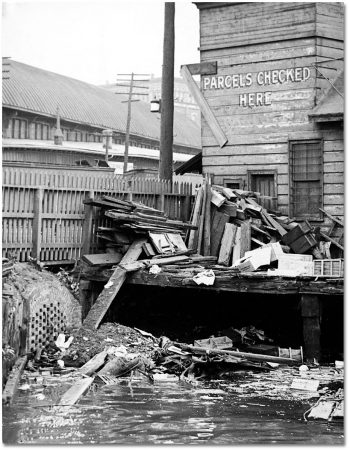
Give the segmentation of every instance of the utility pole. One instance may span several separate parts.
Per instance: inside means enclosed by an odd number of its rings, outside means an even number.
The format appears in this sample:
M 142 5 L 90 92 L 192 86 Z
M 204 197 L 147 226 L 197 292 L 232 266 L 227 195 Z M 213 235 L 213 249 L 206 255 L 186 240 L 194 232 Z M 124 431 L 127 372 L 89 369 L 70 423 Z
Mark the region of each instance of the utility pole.
M 127 171 L 128 158 L 129 144 L 130 131 L 131 113 L 131 105 L 132 93 L 133 87 L 134 73 L 131 74 L 130 87 L 128 101 L 128 110 L 126 127 L 125 146 L 124 158 L 123 173 L 124 175 Z
M 147 89 L 147 86 L 142 86 L 134 85 L 134 81 L 147 81 L 150 79 L 139 80 L 135 80 L 133 76 L 149 76 L 146 74 L 137 74 L 137 75 L 132 72 L 131 74 L 118 74 L 124 76 L 130 76 L 130 85 L 122 84 L 115 84 L 118 86 L 129 87 L 129 93 L 127 102 L 128 104 L 127 121 L 126 125 L 125 144 L 123 172 L 124 175 L 127 171 L 128 159 L 129 147 L 130 135 L 131 113 L 131 102 L 136 101 L 140 99 L 132 100 L 133 90 L 134 87 L 142 88 L 143 89 Z M 114 94 L 124 94 L 126 93 L 117 92 Z M 124 101 L 121 102 L 124 103 Z
M 161 99 L 162 103 L 161 120 L 160 145 L 160 151 L 159 174 L 160 179 L 172 181 L 173 167 L 173 127 L 174 105 L 174 51 L 175 31 L 174 27 L 175 11 L 175 2 L 165 2 L 164 19 L 163 63 L 162 72 L 162 82 Z

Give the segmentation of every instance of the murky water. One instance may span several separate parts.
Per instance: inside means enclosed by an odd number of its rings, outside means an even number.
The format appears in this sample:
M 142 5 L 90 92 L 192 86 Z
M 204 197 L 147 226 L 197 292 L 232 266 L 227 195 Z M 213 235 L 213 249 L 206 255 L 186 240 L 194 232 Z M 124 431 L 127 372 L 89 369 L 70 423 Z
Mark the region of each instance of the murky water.
M 304 422 L 303 413 L 314 401 L 285 400 L 238 395 L 232 387 L 232 382 L 202 383 L 197 386 L 177 381 L 157 381 L 152 385 L 145 378 L 133 380 L 131 384 L 125 378 L 116 385 L 102 386 L 91 390 L 73 407 L 63 407 L 53 406 L 70 384 L 57 383 L 57 377 L 43 383 L 40 379 L 38 383 L 32 383 L 29 390 L 21 390 L 14 404 L 3 408 L 3 442 L 10 444 L 160 444 L 314 444 L 344 444 L 343 425 L 338 423 Z

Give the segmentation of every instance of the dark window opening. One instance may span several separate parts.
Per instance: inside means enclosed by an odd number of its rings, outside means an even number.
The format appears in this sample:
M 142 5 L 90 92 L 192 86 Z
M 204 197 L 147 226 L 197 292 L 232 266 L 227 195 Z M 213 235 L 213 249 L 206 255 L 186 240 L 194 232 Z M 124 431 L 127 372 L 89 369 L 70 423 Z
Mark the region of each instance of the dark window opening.
M 311 141 L 298 141 L 290 142 L 289 152 L 290 166 L 290 215 L 296 219 L 312 219 L 316 220 L 321 219 L 320 209 L 323 205 L 323 185 L 322 181 L 323 177 L 323 142 L 319 140 Z

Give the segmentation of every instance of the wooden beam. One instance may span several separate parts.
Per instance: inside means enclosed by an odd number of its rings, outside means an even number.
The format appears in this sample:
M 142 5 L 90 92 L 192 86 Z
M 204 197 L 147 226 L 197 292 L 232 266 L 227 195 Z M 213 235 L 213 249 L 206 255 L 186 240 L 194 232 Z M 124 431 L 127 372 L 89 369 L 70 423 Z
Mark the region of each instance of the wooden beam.
M 303 325 L 304 351 L 306 362 L 313 362 L 314 360 L 319 361 L 321 354 L 321 337 L 320 314 L 320 302 L 317 295 L 310 295 L 302 294 L 301 299 L 301 314 L 303 321 Z
M 344 251 L 344 247 L 342 246 L 336 241 L 324 233 L 320 231 L 320 235 L 325 239 L 333 244 L 339 248 L 343 251 Z
M 185 65 L 181 67 L 181 75 L 185 80 L 190 91 L 192 95 L 196 101 L 201 111 L 220 147 L 222 147 L 226 144 L 228 140 L 226 136 L 220 126 L 215 116 L 209 106 L 207 102 L 201 92 L 199 88 L 193 79 L 188 67 Z
M 5 403 L 11 404 L 15 395 L 20 378 L 28 359 L 27 354 L 17 359 L 13 367 L 12 368 L 8 378 L 2 396 L 4 404 Z
M 217 62 L 215 61 L 213 62 L 204 62 L 200 63 L 188 64 L 186 65 L 191 75 L 216 75 L 217 73 Z
M 119 265 L 113 273 L 108 282 L 92 307 L 89 312 L 83 323 L 83 328 L 87 328 L 96 329 L 100 323 L 121 287 L 126 279 L 127 271 L 121 267 Z M 143 244 L 148 240 L 143 238 L 134 241 L 131 245 L 121 261 L 121 264 L 125 264 L 133 262 L 137 260 L 141 253 Z
M 204 214 L 204 226 L 203 239 L 204 237 L 203 246 L 203 255 L 206 256 L 212 255 L 211 252 L 211 194 L 212 192 L 210 184 L 208 179 L 208 181 L 206 185 L 206 202 Z

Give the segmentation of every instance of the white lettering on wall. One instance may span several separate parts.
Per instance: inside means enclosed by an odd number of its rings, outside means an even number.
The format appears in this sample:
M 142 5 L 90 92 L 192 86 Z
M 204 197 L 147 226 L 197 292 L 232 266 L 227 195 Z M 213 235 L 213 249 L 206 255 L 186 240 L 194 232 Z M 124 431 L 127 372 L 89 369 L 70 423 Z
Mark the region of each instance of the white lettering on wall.
M 254 81 L 259 86 L 270 86 L 288 83 L 298 83 L 303 82 L 309 79 L 311 75 L 310 67 L 295 67 L 293 68 L 283 69 L 279 69 L 260 71 L 255 74 L 251 73 L 213 76 L 207 76 L 202 78 L 202 84 L 203 90 L 212 89 L 240 89 L 253 86 Z M 242 107 L 266 106 L 271 105 L 271 98 L 272 92 L 239 93 L 238 103 Z

